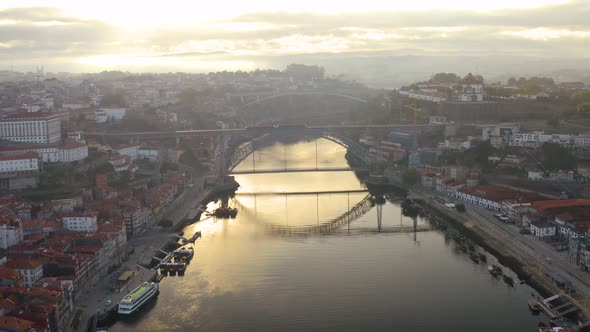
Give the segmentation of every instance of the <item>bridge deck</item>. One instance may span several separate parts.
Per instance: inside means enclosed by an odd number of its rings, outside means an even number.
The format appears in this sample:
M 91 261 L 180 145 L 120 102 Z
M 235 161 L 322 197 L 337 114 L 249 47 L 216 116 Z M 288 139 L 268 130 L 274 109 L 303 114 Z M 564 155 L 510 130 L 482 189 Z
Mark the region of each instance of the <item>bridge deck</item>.
M 230 173 L 230 175 L 251 174 L 260 174 L 283 173 L 293 173 L 316 172 L 367 172 L 370 170 L 366 167 L 352 168 L 346 167 L 344 168 L 323 168 L 301 169 L 277 169 L 263 170 L 265 169 L 259 170 L 245 170 L 243 171 L 239 170 L 237 171 L 235 170 Z
M 322 195 L 329 194 L 334 194 L 357 193 L 366 193 L 369 191 L 366 189 L 359 189 L 357 190 L 342 190 L 328 191 L 306 192 L 302 192 L 304 191 L 298 192 L 237 192 L 236 195 L 240 195 L 247 196 L 245 195 L 256 196 L 280 195 L 314 195 L 318 194 Z

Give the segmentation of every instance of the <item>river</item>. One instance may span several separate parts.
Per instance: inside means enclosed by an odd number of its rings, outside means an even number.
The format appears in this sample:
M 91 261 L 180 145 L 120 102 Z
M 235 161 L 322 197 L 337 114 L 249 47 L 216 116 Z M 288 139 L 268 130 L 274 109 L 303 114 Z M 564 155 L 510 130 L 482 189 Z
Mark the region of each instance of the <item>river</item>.
M 203 236 L 195 245 L 196 253 L 184 276 L 170 276 L 161 280 L 159 297 L 149 304 L 134 318 L 116 322 L 111 331 L 415 331 L 534 331 L 541 317 L 531 315 L 526 304 L 534 290 L 518 283 L 513 288 L 488 273 L 486 264 L 476 264 L 457 248 L 448 231 L 432 228 L 427 220 L 420 218 L 416 220 L 402 216 L 397 195 L 390 195 L 381 207 L 358 206 L 366 198 L 365 187 L 353 172 L 297 172 L 291 173 L 236 175 L 241 187 L 229 204 L 239 208 L 237 219 L 221 220 L 206 217 L 185 229 L 186 235 L 201 229 Z M 343 148 L 329 141 L 320 140 L 283 145 L 278 143 L 256 153 L 254 163 L 250 157 L 238 166 L 238 170 L 285 168 L 290 169 L 343 167 L 347 165 Z M 339 225 L 331 233 L 304 232 L 335 222 Z M 497 262 L 491 254 L 476 248 L 488 256 L 488 264 Z M 347 215 L 347 211 L 354 208 L 363 215 Z M 315 151 L 316 142 L 319 148 L 317 158 Z M 381 224 L 378 220 L 380 209 L 382 216 Z

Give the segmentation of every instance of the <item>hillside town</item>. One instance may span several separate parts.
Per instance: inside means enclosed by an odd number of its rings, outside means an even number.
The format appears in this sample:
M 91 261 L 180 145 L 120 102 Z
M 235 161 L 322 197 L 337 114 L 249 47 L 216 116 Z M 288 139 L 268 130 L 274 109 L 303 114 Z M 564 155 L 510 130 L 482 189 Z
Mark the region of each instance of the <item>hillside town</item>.
M 135 240 L 147 231 L 168 230 L 181 220 L 170 220 L 170 213 L 204 186 L 215 181 L 217 142 L 210 137 L 187 137 L 175 139 L 134 139 L 123 136 L 108 141 L 95 133 L 106 133 L 225 128 L 226 123 L 245 125 L 237 120 L 242 105 L 260 100 L 265 93 L 349 90 L 371 91 L 360 84 L 326 77 L 322 68 L 292 64 L 284 71 L 229 72 L 205 74 L 153 74 L 133 75 L 114 71 L 91 75 L 45 74 L 42 68 L 27 74 L 4 73 L 0 86 L 0 233 L 1 326 L 32 326 L 39 331 L 69 331 L 79 316 L 78 301 L 82 295 L 125 263 L 135 248 Z M 567 259 L 582 271 L 590 271 L 590 128 L 582 125 L 572 126 L 570 119 L 584 116 L 590 93 L 585 85 L 566 83 L 517 87 L 518 80 L 506 86 L 485 85 L 482 76 L 469 74 L 462 78 L 442 73 L 429 81 L 392 91 L 376 90 L 365 117 L 345 119 L 340 124 L 358 124 L 385 116 L 389 122 L 431 125 L 435 130 L 415 131 L 394 130 L 382 135 L 367 132 L 357 135 L 358 140 L 371 153 L 373 172 L 439 197 L 452 208 L 479 206 L 519 229 L 521 236 L 533 236 L 561 252 L 567 252 Z M 571 111 L 534 122 L 518 117 L 507 118 L 499 109 L 515 102 L 532 109 L 545 102 L 541 116 L 563 103 L 563 95 L 573 95 L 577 103 Z M 480 111 L 484 116 L 462 116 Z

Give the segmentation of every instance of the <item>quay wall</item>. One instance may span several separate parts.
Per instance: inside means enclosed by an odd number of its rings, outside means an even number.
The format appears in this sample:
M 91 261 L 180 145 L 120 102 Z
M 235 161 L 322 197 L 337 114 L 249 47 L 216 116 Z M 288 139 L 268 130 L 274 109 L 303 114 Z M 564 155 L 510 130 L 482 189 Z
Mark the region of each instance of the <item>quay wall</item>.
M 503 245 L 501 240 L 496 238 L 477 225 L 466 221 L 462 221 L 452 214 L 449 209 L 438 205 L 434 202 L 419 199 L 414 201 L 420 205 L 427 208 L 430 212 L 442 218 L 447 222 L 457 226 L 458 230 L 466 236 L 472 239 L 479 245 L 496 257 L 500 263 L 514 271 L 521 280 L 523 280 L 530 286 L 539 292 L 542 296 L 546 297 L 563 292 L 552 281 L 547 278 L 537 266 L 515 255 L 507 250 L 505 245 Z

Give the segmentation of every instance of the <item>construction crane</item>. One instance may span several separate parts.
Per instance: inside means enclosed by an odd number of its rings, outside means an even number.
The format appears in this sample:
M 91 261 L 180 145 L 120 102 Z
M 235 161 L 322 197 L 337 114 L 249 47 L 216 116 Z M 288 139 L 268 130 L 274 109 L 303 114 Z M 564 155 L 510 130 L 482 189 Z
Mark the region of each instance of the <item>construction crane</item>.
M 414 105 L 404 105 L 404 107 L 409 109 L 409 110 L 413 111 L 413 121 L 414 125 L 417 124 L 417 116 L 418 112 L 423 112 L 423 110 L 415 107 Z

